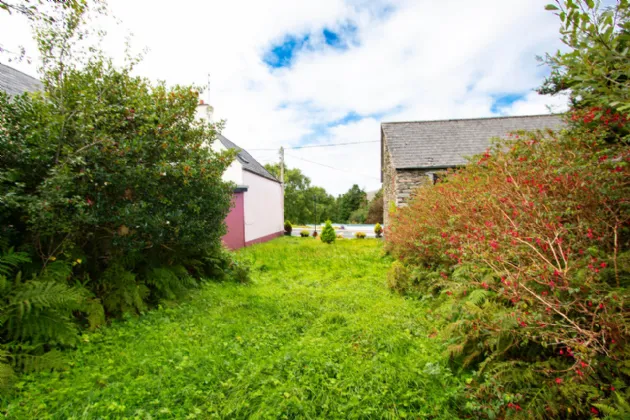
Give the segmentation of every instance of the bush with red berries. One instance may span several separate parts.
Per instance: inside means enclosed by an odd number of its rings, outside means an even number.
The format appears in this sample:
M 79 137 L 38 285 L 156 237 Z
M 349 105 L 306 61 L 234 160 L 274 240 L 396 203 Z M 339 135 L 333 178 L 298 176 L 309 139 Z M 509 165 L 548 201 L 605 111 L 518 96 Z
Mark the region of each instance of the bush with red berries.
M 630 251 L 630 150 L 622 141 L 610 142 L 614 128 L 603 123 L 594 128 L 588 125 L 575 126 L 563 132 L 518 133 L 503 141 L 463 169 L 452 173 L 434 187 L 425 188 L 406 208 L 395 210 L 389 226 L 387 246 L 390 252 L 409 267 L 410 279 L 401 283 L 418 292 L 436 297 L 443 305 L 439 311 L 450 323 L 445 333 L 453 363 L 476 371 L 476 379 L 469 386 L 470 400 L 467 409 L 477 415 L 487 415 L 488 409 L 500 417 L 509 413 L 538 418 L 561 416 L 570 413 L 579 416 L 592 414 L 591 407 L 616 407 L 618 396 L 629 402 L 630 364 L 630 320 L 629 316 Z

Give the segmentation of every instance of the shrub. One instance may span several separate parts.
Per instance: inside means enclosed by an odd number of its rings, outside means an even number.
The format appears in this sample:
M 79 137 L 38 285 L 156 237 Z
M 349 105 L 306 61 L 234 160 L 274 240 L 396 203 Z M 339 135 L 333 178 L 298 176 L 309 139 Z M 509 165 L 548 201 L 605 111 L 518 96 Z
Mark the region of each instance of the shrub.
M 293 228 L 291 222 L 287 220 L 284 224 L 284 228 L 285 234 L 290 236 L 292 232 Z
M 338 239 L 344 239 L 344 235 L 342 234 L 337 234 L 336 237 Z
M 379 224 L 381 223 L 376 223 L 375 228 L 374 226 L 374 231 L 377 238 L 383 237 L 382 236 L 383 229 L 382 226 Z
M 330 244 L 334 243 L 336 239 L 336 234 L 334 229 L 333 228 L 332 223 L 329 219 L 325 224 L 323 231 L 322 229 L 321 240 L 324 242 Z
M 318 232 L 315 230 L 314 230 L 312 235 L 314 238 L 318 237 Z
M 300 236 L 303 237 L 309 237 L 310 235 L 310 231 L 308 230 L 303 230 L 300 232 Z
M 366 234 L 363 232 L 357 232 L 356 231 L 355 236 L 358 239 L 362 239 L 366 238 Z
M 224 223 L 232 197 L 232 185 L 222 181 L 221 175 L 233 160 L 234 152 L 214 153 L 209 146 L 217 134 L 216 129 L 194 119 L 199 95 L 188 87 L 167 88 L 164 84 L 152 85 L 145 79 L 131 76 L 130 69 L 117 69 L 107 62 L 94 60 L 79 70 L 68 66 L 59 78 L 46 81 L 46 93 L 11 97 L 0 91 L 0 240 L 7 243 L 2 249 L 18 249 L 32 261 L 23 265 L 24 275 L 3 274 L 3 298 L 12 311 L 21 308 L 20 319 L 5 311 L 0 322 L 7 335 L 22 323 L 29 326 L 7 340 L 13 343 L 11 360 L 18 361 L 18 348 L 29 348 L 27 355 L 41 357 L 43 350 L 70 342 L 68 336 L 78 325 L 94 321 L 98 308 L 108 316 L 139 313 L 159 301 L 176 299 L 205 275 L 204 259 L 215 256 L 225 230 Z M 61 270 L 52 281 L 53 270 Z
M 629 173 L 630 151 L 623 143 L 607 141 L 611 134 L 610 128 L 603 126 L 596 128 L 576 128 L 560 133 L 521 133 L 509 141 L 501 142 L 471 165 L 446 177 L 443 183 L 425 189 L 405 208 L 398 209 L 392 216 L 386 246 L 400 261 L 420 270 L 430 270 L 440 276 L 420 279 L 414 287 L 421 292 L 442 296 L 446 301 L 442 310 L 452 321 L 446 337 L 452 344 L 449 349 L 454 362 L 477 369 L 476 379 L 469 389 L 472 399 L 467 408 L 478 416 L 492 411 L 498 418 L 527 407 L 521 415 L 532 418 L 554 417 L 573 412 L 577 416 L 589 416 L 591 407 L 619 407 L 619 398 L 629 400 L 626 384 L 630 381 L 629 321 L 627 317 L 630 279 L 630 194 Z M 396 266 L 387 278 L 394 289 L 404 289 L 402 270 Z

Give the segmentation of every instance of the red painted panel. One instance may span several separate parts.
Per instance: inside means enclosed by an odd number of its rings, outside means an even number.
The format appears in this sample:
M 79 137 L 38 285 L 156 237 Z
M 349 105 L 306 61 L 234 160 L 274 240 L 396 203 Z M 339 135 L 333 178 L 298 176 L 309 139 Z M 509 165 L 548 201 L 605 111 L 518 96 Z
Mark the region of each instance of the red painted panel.
M 225 221 L 228 232 L 222 239 L 227 247 L 233 250 L 241 248 L 245 246 L 245 230 L 244 199 L 244 192 L 235 192 L 232 201 L 233 206 Z

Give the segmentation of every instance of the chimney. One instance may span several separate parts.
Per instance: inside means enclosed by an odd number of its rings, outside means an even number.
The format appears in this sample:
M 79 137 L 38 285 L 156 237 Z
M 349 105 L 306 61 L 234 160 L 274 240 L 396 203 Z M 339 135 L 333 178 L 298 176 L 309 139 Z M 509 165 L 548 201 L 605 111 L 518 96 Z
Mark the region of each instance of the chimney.
M 213 122 L 213 114 L 214 110 L 213 107 L 205 103 L 204 100 L 200 100 L 197 106 L 196 111 L 197 118 L 205 121 L 211 123 Z

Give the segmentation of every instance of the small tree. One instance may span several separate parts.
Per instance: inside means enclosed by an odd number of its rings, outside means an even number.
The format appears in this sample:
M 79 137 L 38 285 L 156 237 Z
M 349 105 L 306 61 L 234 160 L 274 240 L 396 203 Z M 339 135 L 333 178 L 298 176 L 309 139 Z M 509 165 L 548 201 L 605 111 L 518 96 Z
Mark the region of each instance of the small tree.
M 321 240 L 326 243 L 331 244 L 335 242 L 336 238 L 336 234 L 332 225 L 332 223 L 329 219 L 326 223 L 321 235 Z
M 285 234 L 289 236 L 291 235 L 292 231 L 292 226 L 291 222 L 287 220 L 286 222 L 285 220 L 284 226 Z
M 376 223 L 375 228 L 374 226 L 374 231 L 376 235 L 377 238 L 380 238 L 382 235 L 383 229 L 380 223 Z

